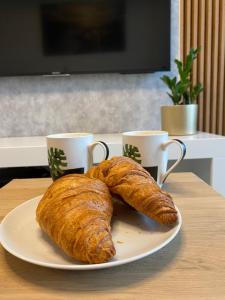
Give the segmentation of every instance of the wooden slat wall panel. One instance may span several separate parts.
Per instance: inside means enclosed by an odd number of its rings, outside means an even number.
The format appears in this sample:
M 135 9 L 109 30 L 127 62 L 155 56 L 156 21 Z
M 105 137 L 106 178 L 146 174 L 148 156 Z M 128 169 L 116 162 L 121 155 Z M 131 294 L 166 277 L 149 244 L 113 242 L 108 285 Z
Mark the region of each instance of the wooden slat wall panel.
M 204 44 L 206 56 L 205 54 L 205 68 L 204 72 L 205 78 L 204 83 L 205 91 L 204 95 L 203 112 L 204 123 L 203 124 L 203 129 L 208 132 L 210 132 L 210 112 L 211 92 L 211 71 L 212 63 L 211 65 L 212 45 L 212 1 L 215 1 L 213 0 L 206 0 L 206 14 L 205 31 L 206 31 L 205 46 Z
M 199 106 L 199 115 L 198 126 L 199 130 L 225 135 L 225 0 L 180 0 L 180 23 L 181 27 L 180 32 L 180 37 L 181 43 L 180 45 L 181 57 L 183 61 L 191 47 L 199 47 L 201 50 L 198 56 L 198 60 L 193 67 L 193 74 L 192 79 L 193 85 L 200 81 L 204 86 L 204 92 L 200 95 L 198 100 Z
M 201 49 L 199 55 L 197 70 L 198 82 L 201 82 L 204 86 L 204 69 L 205 63 L 204 65 L 205 55 L 205 46 L 204 48 L 205 40 L 205 0 L 199 0 L 198 3 L 198 12 L 199 12 L 198 16 L 198 20 L 197 24 L 198 30 L 194 29 L 198 32 L 198 46 L 201 45 Z M 201 93 L 198 100 L 199 106 L 199 111 L 198 126 L 199 130 L 203 131 L 203 125 L 204 120 L 203 117 L 203 107 L 204 103 L 203 101 L 204 97 L 204 93 Z
M 184 17 L 184 1 L 180 1 L 180 25 L 179 23 L 180 29 L 180 42 L 181 40 L 180 45 L 180 58 L 183 62 L 184 46 L 184 26 L 185 22 Z
M 217 108 L 218 103 L 217 95 L 218 69 L 218 65 L 219 61 L 218 56 L 218 52 L 219 32 L 219 0 L 213 0 L 212 19 L 212 74 L 211 83 L 212 87 L 211 94 L 211 115 L 210 130 L 212 133 L 216 133 L 216 128 Z
M 183 57 L 185 57 L 189 51 L 189 50 L 191 46 L 191 0 L 184 2 L 184 50 Z M 186 24 L 189 24 L 189 26 L 186 26 Z
M 192 0 L 191 15 L 191 43 L 192 47 L 197 48 L 198 46 L 198 31 L 194 29 L 194 24 L 198 24 L 198 0 Z M 195 60 L 193 67 L 193 73 L 192 80 L 193 84 L 196 84 L 197 82 L 197 63 Z
M 218 81 L 218 96 L 217 117 L 217 133 L 220 134 L 225 134 L 225 116 L 223 113 L 225 106 L 225 85 L 224 83 L 225 77 L 225 28 L 224 21 L 225 23 L 225 2 L 224 0 L 220 0 L 220 5 L 219 9 L 220 13 L 219 36 L 219 60 Z

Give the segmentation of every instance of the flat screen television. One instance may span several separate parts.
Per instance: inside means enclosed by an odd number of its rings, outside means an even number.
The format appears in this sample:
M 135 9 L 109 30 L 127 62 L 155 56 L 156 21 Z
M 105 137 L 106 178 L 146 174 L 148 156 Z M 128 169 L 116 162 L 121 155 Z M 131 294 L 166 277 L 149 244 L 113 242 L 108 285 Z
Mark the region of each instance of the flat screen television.
M 0 76 L 35 75 L 48 75 L 92 73 L 141 73 L 170 70 L 170 13 L 171 5 L 170 0 L 41 0 L 0 0 Z

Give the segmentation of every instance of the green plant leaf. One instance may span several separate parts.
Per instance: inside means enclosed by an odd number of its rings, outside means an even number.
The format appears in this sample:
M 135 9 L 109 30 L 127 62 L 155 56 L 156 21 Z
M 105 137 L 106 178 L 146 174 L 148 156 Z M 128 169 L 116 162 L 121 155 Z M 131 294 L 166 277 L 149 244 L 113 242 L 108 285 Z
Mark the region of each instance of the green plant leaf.
M 66 157 L 64 151 L 61 149 L 51 147 L 48 151 L 48 161 L 51 175 L 54 180 L 64 173 L 64 172 L 62 168 L 67 166 Z
M 138 147 L 132 145 L 126 144 L 125 144 L 123 148 L 123 155 L 132 159 L 137 162 L 141 164 L 141 155 L 139 151 Z
M 192 89 L 190 93 L 191 101 L 194 102 L 195 102 L 201 92 L 204 90 L 202 85 L 201 83 L 197 83 Z
M 170 89 L 172 86 L 172 79 L 170 79 L 167 75 L 163 75 L 165 76 L 161 77 L 161 79 Z
M 175 63 L 176 63 L 179 75 L 182 80 L 184 79 L 184 74 L 183 69 L 182 62 L 176 59 L 175 58 Z
M 198 96 L 203 90 L 203 86 L 199 83 L 194 87 L 192 87 L 191 80 L 191 75 L 193 63 L 194 61 L 197 57 L 199 50 L 199 48 L 191 48 L 187 56 L 186 57 L 184 65 L 180 60 L 176 59 L 174 61 L 177 67 L 179 75 L 179 80 L 175 77 L 171 78 L 165 74 L 161 79 L 167 86 L 170 90 L 169 94 L 168 92 L 169 97 L 173 100 L 174 104 L 190 104 L 195 102 Z

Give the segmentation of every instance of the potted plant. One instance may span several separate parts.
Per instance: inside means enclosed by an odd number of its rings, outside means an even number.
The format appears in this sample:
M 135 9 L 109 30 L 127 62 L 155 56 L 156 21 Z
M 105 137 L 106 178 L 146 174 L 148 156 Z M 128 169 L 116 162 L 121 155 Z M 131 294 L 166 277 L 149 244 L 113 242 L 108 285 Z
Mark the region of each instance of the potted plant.
M 171 78 L 169 76 L 165 75 L 160 79 L 167 85 L 170 90 L 169 96 L 172 100 L 174 104 L 173 106 L 161 106 L 161 122 L 162 130 L 166 131 L 171 135 L 184 135 L 195 134 L 197 131 L 197 122 L 198 106 L 196 102 L 199 95 L 203 90 L 203 87 L 201 83 L 197 83 L 194 87 L 191 82 L 192 69 L 193 63 L 197 56 L 199 49 L 195 49 L 191 48 L 189 53 L 186 57 L 184 64 L 180 61 L 176 59 L 175 62 L 178 70 L 179 78 L 178 80 L 176 76 Z

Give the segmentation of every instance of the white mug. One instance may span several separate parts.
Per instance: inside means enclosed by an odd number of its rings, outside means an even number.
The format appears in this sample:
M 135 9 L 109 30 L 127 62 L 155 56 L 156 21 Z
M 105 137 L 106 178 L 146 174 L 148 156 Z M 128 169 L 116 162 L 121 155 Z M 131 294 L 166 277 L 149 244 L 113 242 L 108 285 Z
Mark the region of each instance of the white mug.
M 123 145 L 123 155 L 131 158 L 142 165 L 150 174 L 161 187 L 168 176 L 171 172 L 183 159 L 186 153 L 186 148 L 185 144 L 181 141 L 177 139 L 168 139 L 168 132 L 164 131 L 133 131 L 129 132 L 122 133 Z M 168 158 L 168 154 L 167 147 L 174 142 L 179 147 L 180 151 L 180 155 L 176 162 L 167 170 Z
M 47 137 L 48 160 L 50 171 L 51 176 L 53 180 L 70 173 L 85 173 L 93 164 L 93 151 L 96 146 L 99 145 L 101 146 L 104 152 L 103 160 L 108 158 L 109 152 L 108 146 L 104 142 L 100 141 L 94 141 L 93 134 L 89 133 L 63 133 L 61 134 L 56 134 L 48 135 Z

